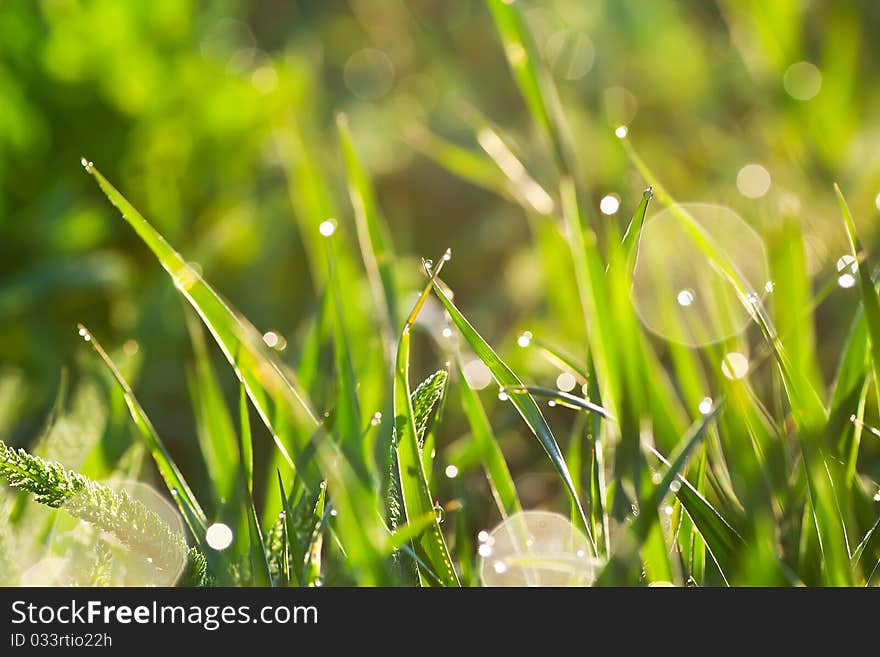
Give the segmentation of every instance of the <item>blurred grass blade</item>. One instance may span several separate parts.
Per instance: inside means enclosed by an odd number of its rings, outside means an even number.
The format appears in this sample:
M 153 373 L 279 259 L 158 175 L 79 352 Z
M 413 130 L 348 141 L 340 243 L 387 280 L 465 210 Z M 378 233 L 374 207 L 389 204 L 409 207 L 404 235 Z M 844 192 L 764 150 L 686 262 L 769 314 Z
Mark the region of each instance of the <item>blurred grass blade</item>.
M 252 325 L 234 311 L 105 178 L 91 163 L 84 160 L 85 168 L 96 180 L 107 197 L 152 251 L 172 278 L 176 287 L 192 305 L 212 334 L 243 384 L 266 426 L 272 431 L 276 443 L 291 466 L 295 466 L 308 485 L 314 487 L 321 481 L 320 473 L 309 453 L 308 442 L 318 424 L 316 417 L 303 393 L 298 390 L 291 373 L 282 371 L 281 367 L 267 352 L 260 335 Z M 283 434 L 275 426 L 282 424 L 278 418 L 283 420 Z
M 412 326 L 443 264 L 450 256 L 448 251 L 435 265 L 432 276 L 415 305 L 403 329 L 398 346 L 394 385 L 394 412 L 397 446 L 397 457 L 404 511 L 408 522 L 429 513 L 434 513 L 434 506 L 424 471 L 411 396 L 409 380 L 410 340 Z M 439 523 L 439 519 L 435 519 L 412 543 L 414 551 L 432 570 L 444 586 L 458 586 L 459 584 Z M 424 585 L 430 582 L 419 567 L 420 582 Z
M 855 224 L 847 203 L 838 185 L 835 182 L 834 189 L 845 223 L 847 236 L 852 256 L 856 262 L 863 312 L 867 322 L 871 358 L 875 381 L 880 382 L 880 298 L 870 274 L 870 266 L 866 255 L 863 250 L 856 232 Z M 880 404 L 880 385 L 875 386 L 878 404 Z
M 203 546 L 206 523 L 206 516 L 196 499 L 190 487 L 172 459 L 157 433 L 152 423 L 137 400 L 131 388 L 107 353 L 85 326 L 78 325 L 79 335 L 89 344 L 102 360 L 122 391 L 130 414 L 140 435 L 149 449 L 152 455 L 160 474 L 199 545 Z
M 386 224 L 378 208 L 370 179 L 359 158 L 349 129 L 347 116 L 341 113 L 335 116 L 348 180 L 349 192 L 354 210 L 359 243 L 376 304 L 385 309 L 385 320 L 382 325 L 386 336 L 386 344 L 390 345 L 399 318 L 397 296 L 393 271 L 394 256 Z M 393 361 L 389 351 L 389 362 Z
M 205 461 L 212 486 L 218 499 L 230 499 L 237 482 L 236 476 L 239 465 L 235 457 L 238 445 L 238 441 L 232 421 L 220 384 L 209 357 L 202 328 L 191 311 L 187 310 L 185 314 L 194 354 L 195 362 L 192 378 L 192 397 L 195 408 L 197 435 L 202 454 Z
M 595 542 L 572 479 L 560 449 L 538 406 L 529 393 L 511 395 L 510 400 L 532 432 L 540 442 L 560 476 L 578 511 L 583 527 L 590 537 L 594 555 L 596 554 Z M 434 282 L 434 290 L 463 336 L 475 353 L 489 369 L 500 387 L 511 386 L 520 387 L 524 385 L 514 373 L 499 357 L 453 303 L 438 284 Z
M 549 73 L 540 61 L 538 52 L 529 33 L 518 4 L 504 0 L 486 0 L 504 49 L 509 66 L 533 120 L 549 144 L 560 169 L 573 174 L 572 160 L 561 123 L 562 119 L 557 92 Z
M 470 386 L 462 374 L 459 378 L 462 406 L 470 427 L 473 439 L 477 446 L 493 496 L 503 519 L 522 510 L 511 474 L 478 395 Z M 463 369 L 460 361 L 457 365 L 460 373 Z
M 333 338 L 335 369 L 337 380 L 334 413 L 334 423 L 335 433 L 341 437 L 343 451 L 356 472 L 366 480 L 368 477 L 366 464 L 370 462 L 370 455 L 363 452 L 361 411 L 358 396 L 356 376 L 354 370 L 348 333 L 345 321 L 344 304 L 341 286 L 337 273 L 335 254 L 335 239 L 330 235 L 325 241 L 331 291 L 333 302 Z

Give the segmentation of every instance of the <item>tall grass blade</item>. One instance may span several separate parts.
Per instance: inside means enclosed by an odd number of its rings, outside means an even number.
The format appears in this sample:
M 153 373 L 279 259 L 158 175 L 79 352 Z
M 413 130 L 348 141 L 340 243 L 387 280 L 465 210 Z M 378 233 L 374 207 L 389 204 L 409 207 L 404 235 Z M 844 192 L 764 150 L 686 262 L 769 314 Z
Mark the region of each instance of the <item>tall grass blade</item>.
M 176 287 L 197 312 L 213 336 L 244 386 L 266 426 L 272 431 L 275 442 L 289 464 L 297 469 L 308 485 L 314 487 L 322 480 L 310 453 L 309 441 L 318 425 L 316 417 L 304 393 L 299 390 L 290 372 L 285 371 L 267 352 L 260 335 L 253 326 L 231 308 L 143 217 L 104 177 L 91 163 L 84 160 L 85 168 L 96 180 L 107 197 L 150 249 L 171 277 Z
M 410 343 L 411 329 L 443 264 L 450 256 L 448 251 L 436 264 L 430 280 L 422 292 L 403 328 L 398 347 L 395 372 L 394 391 L 394 412 L 397 446 L 397 457 L 404 510 L 408 521 L 435 511 L 423 466 L 410 390 L 409 376 Z M 430 567 L 444 586 L 458 586 L 459 582 L 450 558 L 438 518 L 412 542 L 415 554 Z M 423 585 L 430 583 L 420 567 L 419 576 Z
M 511 395 L 510 400 L 548 455 L 561 478 L 577 509 L 583 527 L 589 535 L 595 555 L 595 544 L 589 524 L 578 496 L 570 473 L 555 438 L 539 408 L 530 393 Z M 435 281 L 434 290 L 457 327 L 475 353 L 489 369 L 500 387 L 510 386 L 522 387 L 523 383 L 474 328 Z

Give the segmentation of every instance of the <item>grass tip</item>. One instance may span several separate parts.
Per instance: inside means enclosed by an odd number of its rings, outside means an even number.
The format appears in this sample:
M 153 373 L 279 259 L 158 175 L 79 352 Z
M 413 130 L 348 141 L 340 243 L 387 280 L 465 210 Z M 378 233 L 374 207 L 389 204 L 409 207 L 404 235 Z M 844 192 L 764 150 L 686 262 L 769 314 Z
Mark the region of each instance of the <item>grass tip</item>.
M 88 160 L 86 157 L 82 156 L 80 159 L 80 163 L 87 172 L 91 173 L 93 169 L 94 165 L 92 161 Z

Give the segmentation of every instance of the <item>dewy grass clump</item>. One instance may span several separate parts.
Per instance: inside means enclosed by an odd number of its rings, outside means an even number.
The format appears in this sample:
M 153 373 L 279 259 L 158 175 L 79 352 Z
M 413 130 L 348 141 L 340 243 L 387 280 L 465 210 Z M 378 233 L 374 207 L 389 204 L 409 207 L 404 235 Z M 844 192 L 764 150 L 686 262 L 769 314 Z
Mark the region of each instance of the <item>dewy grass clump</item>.
M 351 28 L 345 22 L 276 60 L 251 44 L 259 36 L 207 34 L 184 82 L 223 73 L 215 87 L 148 99 L 121 92 L 126 117 L 162 117 L 159 129 L 137 131 L 138 154 L 98 162 L 123 172 L 108 177 L 87 157 L 80 164 L 123 220 L 103 225 L 104 200 L 70 184 L 42 211 L 77 200 L 76 228 L 57 227 L 44 239 L 64 254 L 81 249 L 93 259 L 34 267 L 0 289 L 0 311 L 21 312 L 30 290 L 98 288 L 103 296 L 72 304 L 94 328 L 77 327 L 86 352 L 63 378 L 44 430 L 24 450 L 11 447 L 30 426 L 16 422 L 22 378 L 0 368 L 0 477 L 15 494 L 0 490 L 0 575 L 5 583 L 263 586 L 725 586 L 876 585 L 880 579 L 880 452 L 875 441 L 880 407 L 880 304 L 876 242 L 863 200 L 875 201 L 870 165 L 857 176 L 839 155 L 871 150 L 844 137 L 854 121 L 828 121 L 842 108 L 850 72 L 804 62 L 794 43 L 763 44 L 801 15 L 759 16 L 782 24 L 749 31 L 758 12 L 730 6 L 716 22 L 737 35 L 729 48 L 747 50 L 737 80 L 751 75 L 765 105 L 782 108 L 764 130 L 736 94 L 715 105 L 709 89 L 691 85 L 712 57 L 671 57 L 675 71 L 634 47 L 626 59 L 649 57 L 654 95 L 616 84 L 593 94 L 594 80 L 617 80 L 610 51 L 623 34 L 608 22 L 573 30 L 534 3 L 487 0 L 484 7 L 451 10 L 436 22 L 400 15 L 388 25 L 453 25 L 477 31 L 481 58 L 489 25 L 497 32 L 498 63 L 511 74 L 491 117 L 465 102 L 448 103 L 435 87 L 446 75 L 413 75 L 409 40 L 345 54 L 330 52 Z M 690 25 L 643 2 L 630 20 L 648 20 L 640 35 L 700 46 Z M 797 134 L 798 171 L 725 135 L 732 126 L 783 141 Z M 339 78 L 360 100 L 333 114 L 318 84 L 340 64 Z M 206 157 L 226 126 L 231 136 L 262 129 L 232 162 Z M 858 216 L 831 181 L 797 185 L 804 171 L 841 171 Z M 430 182 L 401 192 L 391 175 L 410 168 L 430 171 Z M 121 481 L 159 481 L 162 502 L 152 502 Z M 679 102 L 694 112 L 669 135 L 652 133 L 655 122 L 679 121 Z M 121 264 L 101 252 L 118 231 L 126 241 Z M 408 238 L 437 260 L 418 262 L 399 249 Z M 660 111 L 666 89 L 675 89 L 675 112 Z M 200 187 L 205 168 L 225 173 Z M 821 166 L 809 162 L 809 143 L 821 152 Z M 836 199 L 843 221 L 826 220 Z M 260 194 L 241 200 L 252 178 Z M 629 26 L 625 1 L 614 20 Z M 425 159 L 414 163 L 399 138 Z

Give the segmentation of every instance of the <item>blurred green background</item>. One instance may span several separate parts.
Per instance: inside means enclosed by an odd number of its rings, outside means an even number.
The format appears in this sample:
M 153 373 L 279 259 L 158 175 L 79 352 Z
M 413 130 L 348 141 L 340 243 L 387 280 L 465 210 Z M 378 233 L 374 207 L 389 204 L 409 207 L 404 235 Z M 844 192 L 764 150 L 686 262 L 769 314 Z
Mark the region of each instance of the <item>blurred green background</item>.
M 207 279 L 259 328 L 287 335 L 286 361 L 296 364 L 298 344 L 315 311 L 316 294 L 298 215 L 305 203 L 324 207 L 340 221 L 342 239 L 357 244 L 333 115 L 345 111 L 359 150 L 372 175 L 401 260 L 398 274 L 410 289 L 419 281 L 418 256 L 434 257 L 449 245 L 456 256 L 443 275 L 473 322 L 498 349 L 511 351 L 519 332 L 526 328 L 579 351 L 543 284 L 543 271 L 523 210 L 448 173 L 418 152 L 425 129 L 478 152 L 473 117 L 487 117 L 510 139 L 532 176 L 540 182 L 552 168 L 511 77 L 487 8 L 478 0 L 399 0 L 204 2 L 180 0 L 0 0 L 0 422 L 12 444 L 26 444 L 43 422 L 65 367 L 75 374 L 89 361 L 76 334 L 77 321 L 87 324 L 135 376 L 137 394 L 184 467 L 197 450 L 185 374 L 192 355 L 181 301 L 155 260 L 83 171 L 79 157 L 88 157 L 188 259 L 198 263 Z M 783 213 L 802 220 L 816 289 L 833 278 L 846 242 L 830 184 L 841 182 L 865 240 L 876 242 L 880 184 L 880 3 L 795 0 L 521 1 L 540 54 L 551 64 L 571 130 L 591 220 L 626 222 L 645 187 L 614 135 L 615 126 L 626 124 L 632 142 L 677 199 L 727 204 L 766 236 Z M 837 290 L 817 309 L 816 328 L 827 383 L 857 300 L 855 290 Z M 296 173 L 305 157 L 330 181 L 331 199 L 321 199 Z M 620 211 L 607 217 L 599 212 L 600 199 L 612 193 L 621 199 Z M 740 173 L 747 164 L 759 164 L 756 183 Z M 539 364 L 523 371 L 540 380 Z M 423 355 L 425 372 L 439 366 Z

